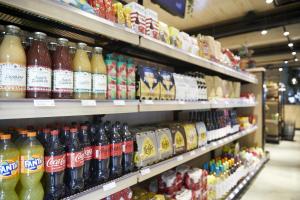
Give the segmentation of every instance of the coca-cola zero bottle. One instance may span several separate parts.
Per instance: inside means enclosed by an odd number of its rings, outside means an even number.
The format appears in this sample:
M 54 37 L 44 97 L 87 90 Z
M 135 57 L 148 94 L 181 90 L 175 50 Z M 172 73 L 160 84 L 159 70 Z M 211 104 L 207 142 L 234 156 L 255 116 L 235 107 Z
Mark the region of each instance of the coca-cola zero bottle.
M 134 148 L 133 137 L 132 135 L 128 129 L 128 124 L 126 123 L 124 123 L 122 128 L 121 130 L 121 134 L 123 141 L 123 149 L 122 147 L 123 152 L 122 165 L 124 174 L 127 173 L 132 172 L 134 168 L 133 158 Z
M 111 153 L 110 162 L 110 177 L 114 179 L 120 177 L 122 174 L 122 139 L 118 131 L 118 130 L 117 126 L 113 125 L 110 132 L 110 155 Z

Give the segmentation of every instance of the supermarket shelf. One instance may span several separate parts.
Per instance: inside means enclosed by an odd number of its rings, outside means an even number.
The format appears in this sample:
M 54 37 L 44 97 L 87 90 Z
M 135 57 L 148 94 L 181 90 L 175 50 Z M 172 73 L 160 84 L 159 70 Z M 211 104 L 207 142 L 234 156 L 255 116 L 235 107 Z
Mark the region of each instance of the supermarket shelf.
M 206 153 L 216 149 L 244 136 L 252 133 L 257 130 L 257 126 L 253 126 L 253 127 L 247 129 L 243 131 L 241 131 L 233 135 L 211 143 L 209 145 L 191 151 L 174 157 L 164 161 L 158 163 L 151 166 L 142 168 L 139 173 L 138 176 L 138 182 L 142 182 L 143 181 L 175 167 L 187 162 Z
M 207 69 L 213 71 L 218 72 L 225 75 L 244 81 L 252 83 L 257 83 L 257 80 L 255 76 L 251 74 L 250 73 L 237 71 L 231 68 L 221 64 L 211 61 L 189 53 L 160 41 L 157 40 L 147 36 L 142 36 L 140 39 L 140 47 L 168 56 L 172 58 L 187 62 Z
M 78 200 L 87 200 L 85 199 L 93 200 L 97 200 L 105 198 L 115 193 L 131 186 L 137 184 L 137 172 L 133 173 L 131 173 L 123 176 L 117 179 L 95 187 L 69 197 L 65 198 L 67 200 L 75 199 Z
M 253 101 L 246 99 L 241 98 L 238 98 L 234 99 L 221 99 L 211 100 L 211 108 L 226 108 L 243 107 L 254 107 L 258 104 L 254 101 Z
M 264 165 L 269 159 L 270 158 L 266 157 L 262 159 L 256 168 L 241 181 L 240 182 L 232 191 L 227 197 L 225 200 L 232 200 L 236 198 L 240 192 L 242 190 L 248 185 L 253 178 L 257 175 Z
M 279 102 L 277 101 L 266 101 L 266 104 L 269 105 L 279 105 Z
M 64 5 L 60 3 L 54 1 L 46 0 L 28 0 L 24 1 L 14 0 L 0 0 L 0 3 L 6 5 L 25 11 L 29 12 L 31 14 L 40 16 L 43 18 L 48 18 L 52 20 L 83 29 L 87 31 L 92 32 L 106 36 L 115 39 L 119 40 L 136 45 L 140 44 L 139 43 L 139 35 L 132 30 L 118 25 L 114 23 L 107 20 L 86 12 L 74 7 L 68 5 Z
M 267 123 L 274 124 L 278 124 L 280 122 L 277 120 L 269 119 L 265 119 L 266 124 Z

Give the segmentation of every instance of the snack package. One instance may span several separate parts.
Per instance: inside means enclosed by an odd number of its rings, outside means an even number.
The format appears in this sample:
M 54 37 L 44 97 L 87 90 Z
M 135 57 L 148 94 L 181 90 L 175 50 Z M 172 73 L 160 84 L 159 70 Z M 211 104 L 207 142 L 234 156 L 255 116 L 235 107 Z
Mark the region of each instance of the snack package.
M 182 187 L 184 187 L 185 178 L 186 172 L 188 172 L 190 168 L 188 165 L 181 165 L 177 167 L 176 166 L 177 177 L 176 179 L 177 191 L 181 190 Z
M 125 56 L 119 55 L 117 57 L 117 92 L 116 98 L 119 99 L 126 99 L 127 95 L 127 72 L 126 74 L 127 67 L 127 63 L 124 57 Z
M 158 189 L 159 193 L 165 194 L 169 197 L 173 198 L 174 197 L 176 192 L 177 192 L 176 181 L 176 172 L 172 170 L 169 170 L 161 174 L 158 178 Z
M 168 44 L 170 44 L 170 37 L 168 25 L 160 21 L 158 22 L 159 28 L 159 39 L 164 42 Z
M 106 11 L 105 10 L 105 5 L 104 0 L 88 0 L 88 2 L 93 8 L 97 16 L 98 15 L 100 17 L 105 18 Z
M 195 128 L 195 125 L 191 123 L 185 123 L 181 126 L 183 126 L 185 132 L 186 138 L 187 147 L 187 151 L 189 151 L 198 147 L 198 137 L 197 132 Z
M 182 46 L 182 42 L 179 37 L 179 32 L 180 32 L 177 28 L 173 27 L 169 27 L 170 40 L 170 44 L 178 48 L 181 48 Z
M 87 12 L 92 14 L 96 14 L 92 6 L 85 0 L 58 0 L 59 2 L 67 4 L 75 7 Z
M 224 97 L 223 88 L 223 83 L 221 78 L 217 76 L 212 77 L 214 78 L 214 85 L 216 93 L 216 97 L 218 98 L 222 98 Z
M 183 189 L 177 192 L 174 199 L 177 200 L 189 200 L 194 199 L 193 195 L 191 190 L 185 189 L 183 187 Z
M 127 27 L 131 29 L 132 29 L 131 17 L 131 13 L 132 11 L 130 7 L 123 7 L 123 12 L 125 20 L 125 23 L 126 27 Z
M 171 123 L 168 125 L 171 131 L 173 144 L 174 154 L 179 154 L 187 151 L 187 144 L 185 132 L 183 128 L 180 123 Z
M 197 37 L 199 49 L 199 56 L 203 57 L 204 58 L 209 59 L 208 45 L 207 41 L 206 41 L 204 36 L 200 34 L 199 33 Z
M 169 128 L 159 128 L 155 130 L 156 138 L 157 138 L 158 152 L 158 159 L 161 160 L 165 159 L 172 156 L 173 154 L 173 143 L 171 133 Z
M 160 87 L 159 76 L 158 71 L 154 68 L 143 66 L 139 66 L 138 68 L 137 79 L 138 83 L 137 84 L 137 90 L 136 94 L 139 99 L 143 99 L 158 100 L 160 96 Z
M 239 82 L 233 82 L 233 88 L 234 92 L 233 90 L 234 96 L 233 94 L 234 98 L 240 98 L 241 94 L 241 83 Z
M 151 9 L 147 9 L 145 10 L 146 20 L 146 35 L 147 35 L 153 38 L 158 39 L 159 39 L 158 16 L 157 12 L 156 12 Z
M 127 72 L 126 70 L 127 80 L 126 84 L 127 86 L 127 99 L 132 100 L 134 100 L 136 97 L 136 86 L 135 81 L 136 67 L 134 63 L 132 58 L 128 58 L 127 61 Z
M 160 79 L 159 77 L 161 87 L 160 98 L 162 100 L 174 100 L 175 98 L 175 85 L 173 76 L 171 72 L 164 71 L 160 70 L 159 73 Z
M 209 59 L 214 60 L 215 60 L 215 54 L 214 56 L 215 52 L 214 38 L 211 36 L 204 36 L 205 40 L 208 45 L 208 53 Z
M 116 86 L 117 80 L 117 59 L 116 59 L 114 54 L 107 54 L 105 58 L 105 63 L 107 67 L 107 99 L 114 100 L 112 99 L 116 99 L 117 85 Z
M 209 100 L 214 98 L 216 97 L 216 93 L 214 85 L 214 80 L 213 76 L 207 76 L 206 74 L 205 79 L 205 80 L 207 87 L 207 95 Z
M 115 3 L 113 5 L 113 10 L 115 15 L 116 23 L 117 23 L 121 25 L 125 26 L 125 16 L 123 12 L 124 11 L 123 6 L 123 4 L 119 2 Z
M 103 200 L 122 200 L 120 199 L 125 200 L 132 200 L 133 194 L 132 190 L 130 188 L 126 188 L 122 190 L 113 194 L 108 197 L 107 197 Z
M 206 145 L 207 143 L 207 132 L 206 127 L 204 122 L 196 122 L 196 124 L 195 124 L 198 136 L 198 147 L 201 147 Z
M 112 0 L 104 0 L 105 10 L 105 18 L 113 22 L 115 22 L 116 21 L 115 16 L 115 15 L 112 4 Z
M 182 44 L 181 49 L 187 52 L 191 52 L 190 51 L 192 45 L 192 42 L 190 37 L 187 33 L 183 32 L 180 32 L 178 37 L 179 37 L 182 42 Z
M 185 181 L 185 186 L 186 188 L 191 190 L 194 198 L 196 199 L 200 199 L 201 193 L 201 184 L 202 170 L 197 168 L 193 168 L 186 172 Z
M 184 81 L 184 76 L 180 74 L 173 73 L 173 75 L 175 86 L 176 91 L 175 94 L 175 99 L 178 100 L 185 100 L 186 98 L 185 91 L 186 93 L 186 83 Z
M 197 40 L 198 39 L 194 37 L 190 37 L 191 45 L 190 49 L 190 53 L 191 53 L 198 56 L 199 54 L 199 48 Z
M 131 22 L 133 30 L 139 33 L 145 34 L 146 33 L 146 29 L 145 12 L 145 8 L 141 5 L 135 2 L 132 2 L 125 5 L 125 8 L 128 7 L 131 9 Z

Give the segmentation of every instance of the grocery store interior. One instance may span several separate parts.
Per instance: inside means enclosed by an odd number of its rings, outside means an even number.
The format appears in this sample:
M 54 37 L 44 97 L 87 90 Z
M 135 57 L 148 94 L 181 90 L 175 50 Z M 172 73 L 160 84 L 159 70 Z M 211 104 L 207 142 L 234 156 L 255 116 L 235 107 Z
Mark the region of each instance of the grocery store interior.
M 0 0 L 0 200 L 228 200 L 300 200 L 300 5 L 300 1 L 295 0 L 93 0 Z

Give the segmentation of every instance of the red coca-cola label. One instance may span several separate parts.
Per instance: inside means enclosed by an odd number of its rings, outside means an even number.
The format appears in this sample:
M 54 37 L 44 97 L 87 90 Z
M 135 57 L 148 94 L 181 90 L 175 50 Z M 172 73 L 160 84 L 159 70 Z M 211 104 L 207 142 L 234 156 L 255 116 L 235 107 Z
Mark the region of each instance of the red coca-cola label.
M 59 172 L 65 170 L 66 166 L 66 155 L 64 154 L 56 156 L 45 156 L 45 171 L 48 173 Z
M 67 155 L 66 159 L 67 163 L 67 168 L 71 168 L 80 167 L 84 165 L 84 153 L 83 151 L 79 151 L 79 152 L 68 153 L 65 155 Z
M 132 153 L 134 150 L 133 145 L 133 141 L 124 141 L 123 144 L 123 153 L 127 153 L 125 154 Z
M 101 146 L 94 146 L 93 149 L 93 157 L 94 159 L 103 160 L 108 159 L 110 156 L 110 145 L 103 145 Z
M 93 150 L 92 146 L 87 146 L 89 147 L 84 147 L 84 160 L 87 161 L 92 159 L 93 155 Z
M 113 157 L 118 156 L 122 156 L 122 143 L 112 143 L 110 147 L 112 148 L 110 148 L 111 156 Z

